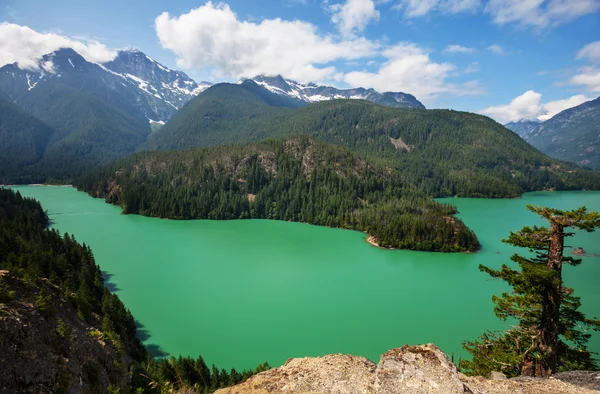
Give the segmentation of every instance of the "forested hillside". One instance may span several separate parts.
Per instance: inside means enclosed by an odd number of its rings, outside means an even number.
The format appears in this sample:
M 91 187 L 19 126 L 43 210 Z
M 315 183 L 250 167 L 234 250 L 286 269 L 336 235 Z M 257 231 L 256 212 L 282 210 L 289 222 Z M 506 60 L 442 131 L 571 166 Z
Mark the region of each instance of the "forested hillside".
M 285 118 L 294 112 L 290 109 L 306 105 L 301 101 L 292 99 L 288 97 L 275 94 L 247 79 L 243 84 L 231 84 L 225 83 L 212 86 L 186 104 L 160 131 L 152 134 L 140 149 L 145 150 L 166 150 L 181 149 L 191 147 L 229 144 L 239 142 L 259 141 L 273 135 L 272 127 L 277 127 Z
M 23 197 L 18 193 L 0 188 L 0 366 L 0 393 L 35 393 L 46 392 L 69 393 L 159 393 L 193 388 L 198 392 L 213 392 L 218 388 L 242 382 L 255 373 L 269 368 L 266 362 L 254 370 L 236 371 L 209 367 L 200 356 L 196 358 L 186 357 L 153 359 L 136 335 L 136 321 L 117 296 L 109 292 L 89 247 L 78 243 L 72 236 L 47 229 L 48 217 L 37 201 Z
M 425 193 L 435 196 L 514 197 L 525 191 L 549 189 L 600 189 L 600 174 L 549 158 L 529 145 L 517 135 L 489 118 L 475 114 L 445 110 L 396 109 L 358 100 L 336 100 L 317 103 L 295 109 L 270 106 L 254 92 L 263 88 L 247 80 L 246 86 L 223 84 L 214 86 L 192 100 L 166 125 L 152 135 L 145 146 L 149 149 L 180 149 L 192 147 L 255 142 L 267 138 L 276 138 L 299 134 L 308 134 L 326 142 L 341 145 L 400 170 L 406 182 L 419 185 Z
M 55 131 L 50 126 L 28 114 L 9 101 L 0 97 L 0 182 L 10 183 L 19 181 L 32 182 L 38 182 L 39 178 L 24 176 L 24 169 L 40 160 L 44 153 L 49 142 Z
M 366 231 L 380 246 L 420 250 L 453 251 L 475 250 L 479 246 L 476 237 L 461 221 L 450 216 L 455 212 L 454 207 L 437 203 L 410 184 L 403 181 L 399 173 L 390 167 L 375 163 L 353 153 L 342 147 L 323 143 L 308 137 L 300 136 L 283 140 L 263 142 L 249 146 L 231 146 L 172 152 L 158 152 L 139 154 L 117 161 L 76 181 L 76 186 L 92 195 L 121 206 L 124 212 L 178 219 L 204 218 L 211 219 L 229 219 L 262 218 L 294 221 Z

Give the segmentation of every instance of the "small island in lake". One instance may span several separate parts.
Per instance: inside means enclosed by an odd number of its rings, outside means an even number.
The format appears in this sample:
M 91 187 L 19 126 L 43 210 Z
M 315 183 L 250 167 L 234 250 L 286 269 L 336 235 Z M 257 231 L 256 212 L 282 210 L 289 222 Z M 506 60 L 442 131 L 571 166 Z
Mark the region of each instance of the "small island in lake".
M 585 256 L 587 254 L 585 250 L 579 246 L 571 251 L 571 254 L 577 256 Z

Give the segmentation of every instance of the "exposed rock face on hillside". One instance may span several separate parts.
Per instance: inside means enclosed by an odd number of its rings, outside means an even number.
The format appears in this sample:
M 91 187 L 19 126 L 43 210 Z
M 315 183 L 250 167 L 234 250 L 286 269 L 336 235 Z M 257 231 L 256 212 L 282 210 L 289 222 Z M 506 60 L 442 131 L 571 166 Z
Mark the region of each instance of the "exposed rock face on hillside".
M 49 283 L 42 286 L 50 297 L 46 307 L 42 309 L 35 302 L 41 288 L 31 287 L 6 271 L 0 271 L 0 277 L 2 284 L 10 289 L 10 301 L 0 300 L 0 394 L 11 393 L 106 393 L 110 384 L 120 386 L 128 382 L 127 367 L 130 361 L 125 355 L 121 354 L 111 342 L 102 340 L 100 332 L 82 321 L 67 300 L 61 299 L 59 290 Z
M 586 372 L 549 379 L 512 379 L 494 380 L 477 377 L 468 377 L 457 372 L 456 367 L 439 348 L 432 344 L 409 346 L 390 350 L 381 356 L 379 364 L 374 363 L 365 358 L 338 354 L 315 358 L 290 359 L 283 366 L 258 374 L 242 384 L 217 391 L 220 394 L 263 393 L 327 393 L 336 394 L 357 393 L 380 394 L 461 394 L 465 393 L 480 394 L 575 394 L 598 393 L 592 389 L 600 389 L 600 373 Z M 580 385 L 572 384 L 559 379 L 567 379 Z M 599 382 L 594 388 L 593 381 Z

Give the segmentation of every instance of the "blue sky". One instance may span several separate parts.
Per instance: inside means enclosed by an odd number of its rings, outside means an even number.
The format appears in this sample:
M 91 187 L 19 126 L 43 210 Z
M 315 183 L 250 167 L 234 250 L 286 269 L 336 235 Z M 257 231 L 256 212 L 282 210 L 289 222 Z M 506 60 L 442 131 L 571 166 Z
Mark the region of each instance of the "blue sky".
M 22 64 L 42 51 L 65 42 L 75 42 L 88 60 L 100 61 L 114 55 L 113 49 L 136 47 L 170 68 L 182 69 L 197 80 L 232 81 L 259 73 L 280 73 L 289 78 L 327 83 L 340 87 L 361 86 L 412 93 L 430 108 L 449 108 L 485 113 L 502 122 L 520 119 L 545 119 L 559 111 L 600 95 L 600 0 L 265 0 L 261 1 L 229 0 L 224 2 L 128 0 L 83 1 L 77 0 L 4 0 L 0 8 L 0 58 L 2 64 L 18 61 Z M 22 30 L 25 25 L 34 32 Z

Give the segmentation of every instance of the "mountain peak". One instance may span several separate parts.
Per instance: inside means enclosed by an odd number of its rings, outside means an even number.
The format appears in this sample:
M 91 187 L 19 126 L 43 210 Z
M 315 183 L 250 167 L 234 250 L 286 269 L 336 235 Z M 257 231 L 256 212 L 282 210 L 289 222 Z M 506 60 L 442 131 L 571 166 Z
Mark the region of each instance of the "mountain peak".
M 274 93 L 286 96 L 306 102 L 314 102 L 335 99 L 361 99 L 392 107 L 403 108 L 426 108 L 413 95 L 401 92 L 389 92 L 381 93 L 371 88 L 338 89 L 330 86 L 321 86 L 314 83 L 300 83 L 293 80 L 287 79 L 280 75 L 270 76 L 262 74 L 250 79 Z

